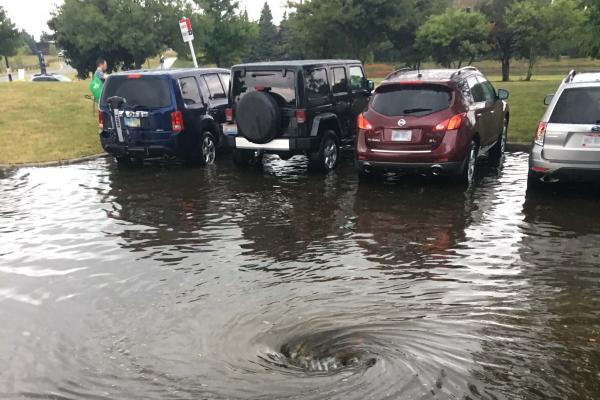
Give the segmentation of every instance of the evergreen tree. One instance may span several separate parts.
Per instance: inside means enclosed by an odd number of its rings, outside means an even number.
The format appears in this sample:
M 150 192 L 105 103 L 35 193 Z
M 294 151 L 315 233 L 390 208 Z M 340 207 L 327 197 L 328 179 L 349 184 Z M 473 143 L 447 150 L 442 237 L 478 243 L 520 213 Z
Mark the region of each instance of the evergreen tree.
M 253 46 L 250 57 L 251 61 L 269 61 L 278 58 L 278 34 L 276 26 L 273 23 L 273 18 L 269 4 L 265 1 L 258 24 L 258 36 Z

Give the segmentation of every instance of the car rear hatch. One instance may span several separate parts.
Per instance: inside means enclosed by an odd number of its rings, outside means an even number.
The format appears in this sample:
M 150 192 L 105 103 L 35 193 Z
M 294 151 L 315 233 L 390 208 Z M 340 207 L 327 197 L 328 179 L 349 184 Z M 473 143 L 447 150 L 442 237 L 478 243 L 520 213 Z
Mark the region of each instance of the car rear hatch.
M 253 91 L 261 91 L 271 94 L 279 106 L 281 114 L 281 136 L 295 136 L 298 125 L 296 120 L 297 104 L 297 81 L 298 77 L 296 71 L 289 69 L 281 69 L 273 70 L 267 68 L 258 70 L 254 69 L 244 70 L 233 70 L 232 93 L 232 100 L 236 105 L 244 95 Z
M 600 163 L 600 86 L 567 88 L 563 91 L 555 105 L 549 120 L 546 126 L 543 153 L 543 157 L 549 160 L 559 162 L 588 163 Z
M 436 126 L 452 116 L 451 106 L 453 101 L 452 90 L 447 86 L 436 84 L 410 83 L 404 83 L 395 85 L 387 85 L 379 87 L 372 100 L 370 108 L 373 112 L 368 115 L 369 122 L 374 126 L 373 135 L 368 138 L 367 146 L 374 151 L 385 151 L 429 152 L 440 144 L 445 131 L 436 130 Z
M 169 139 L 172 133 L 172 114 L 175 110 L 169 77 L 137 74 L 111 76 L 107 82 L 103 92 L 100 104 L 102 108 L 110 110 L 108 118 L 104 118 L 104 127 L 117 136 L 118 141 L 133 146 L 145 146 L 153 144 L 160 144 Z

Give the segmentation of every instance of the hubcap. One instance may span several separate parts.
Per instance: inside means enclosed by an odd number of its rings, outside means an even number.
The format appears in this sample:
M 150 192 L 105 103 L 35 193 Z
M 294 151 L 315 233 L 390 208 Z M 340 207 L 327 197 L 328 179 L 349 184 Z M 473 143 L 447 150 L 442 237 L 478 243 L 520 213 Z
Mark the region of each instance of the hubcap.
M 474 178 L 476 165 L 477 157 L 477 152 L 476 147 L 474 144 L 470 152 L 468 166 L 468 176 L 467 174 L 468 182 L 471 183 L 472 182 Z
M 337 146 L 335 142 L 331 140 L 329 140 L 326 144 L 326 145 L 324 149 L 324 158 L 325 166 L 326 166 L 328 170 L 330 170 L 334 168 L 336 164 L 338 155 L 337 150 Z
M 208 165 L 214 163 L 216 154 L 215 150 L 215 146 L 213 140 L 209 137 L 205 137 L 202 145 L 203 161 Z

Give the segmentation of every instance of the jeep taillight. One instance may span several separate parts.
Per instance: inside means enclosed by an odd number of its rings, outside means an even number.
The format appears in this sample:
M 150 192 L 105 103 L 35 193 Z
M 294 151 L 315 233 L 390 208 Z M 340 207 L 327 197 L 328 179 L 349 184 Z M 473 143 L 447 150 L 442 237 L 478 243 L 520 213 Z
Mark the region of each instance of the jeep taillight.
M 100 130 L 104 129 L 103 122 L 103 115 L 102 111 L 99 111 L 98 114 L 98 125 Z
M 357 119 L 357 125 L 358 129 L 367 130 L 367 131 L 371 131 L 374 129 L 371 123 L 365 118 L 364 114 L 360 114 Z
M 296 115 L 296 120 L 297 124 L 302 124 L 306 123 L 307 119 L 306 118 L 306 110 L 304 109 L 298 109 L 300 110 L 296 110 L 295 117 Z
M 225 111 L 225 117 L 227 122 L 233 122 L 233 109 L 231 108 L 226 108 Z
M 535 136 L 534 139 L 535 144 L 542 146 L 544 145 L 545 136 L 547 128 L 547 123 L 545 122 L 539 122 L 537 131 Z
M 171 113 L 171 128 L 173 133 L 179 133 L 184 130 L 184 125 L 183 116 L 181 111 L 175 111 Z
M 466 113 L 461 113 L 454 116 L 440 123 L 434 127 L 434 131 L 439 132 L 443 132 L 451 130 L 458 130 L 461 126 L 464 119 Z

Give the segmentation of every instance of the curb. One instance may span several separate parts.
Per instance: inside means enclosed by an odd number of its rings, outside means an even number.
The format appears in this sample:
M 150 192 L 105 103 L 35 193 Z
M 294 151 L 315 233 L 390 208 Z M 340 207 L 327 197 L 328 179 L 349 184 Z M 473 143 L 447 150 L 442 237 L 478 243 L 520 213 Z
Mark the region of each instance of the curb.
M 80 163 L 97 159 L 103 157 L 107 156 L 107 153 L 101 153 L 93 155 L 73 159 L 52 161 L 35 163 L 26 163 L 4 164 L 0 164 L 0 169 L 18 168 L 33 167 L 50 167 L 68 165 Z
M 510 152 L 522 152 L 529 153 L 531 149 L 531 145 L 530 143 L 526 143 L 508 142 L 506 145 L 506 150 Z

